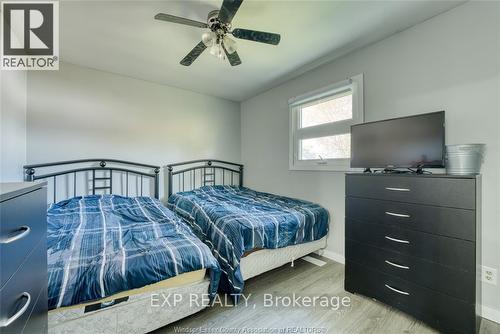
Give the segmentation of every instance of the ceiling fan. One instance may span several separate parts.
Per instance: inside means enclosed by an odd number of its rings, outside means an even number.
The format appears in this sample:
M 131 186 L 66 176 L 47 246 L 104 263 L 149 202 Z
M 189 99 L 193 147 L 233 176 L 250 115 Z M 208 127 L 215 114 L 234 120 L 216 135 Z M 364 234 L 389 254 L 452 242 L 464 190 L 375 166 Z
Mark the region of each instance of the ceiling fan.
M 210 48 L 210 53 L 222 60 L 227 58 L 232 66 L 241 65 L 241 60 L 236 50 L 236 42 L 227 36 L 229 34 L 236 38 L 274 45 L 278 45 L 280 41 L 280 34 L 237 28 L 231 30 L 231 21 L 240 7 L 243 0 L 224 0 L 220 10 L 213 10 L 208 14 L 207 23 L 197 21 L 172 15 L 161 13 L 155 15 L 154 19 L 202 28 L 208 28 L 210 31 L 203 33 L 202 39 L 179 63 L 185 66 L 190 66 L 193 62 L 206 48 Z

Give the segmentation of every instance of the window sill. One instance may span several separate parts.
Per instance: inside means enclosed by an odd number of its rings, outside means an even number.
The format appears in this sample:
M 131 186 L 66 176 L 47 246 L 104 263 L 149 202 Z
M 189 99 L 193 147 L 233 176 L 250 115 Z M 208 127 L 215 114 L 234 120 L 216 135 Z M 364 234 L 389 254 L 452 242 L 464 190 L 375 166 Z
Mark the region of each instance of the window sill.
M 301 171 L 324 172 L 337 172 L 341 173 L 356 172 L 363 172 L 363 169 L 359 168 L 350 168 L 349 166 L 333 165 L 310 165 L 308 166 L 289 166 L 289 170 L 292 171 Z

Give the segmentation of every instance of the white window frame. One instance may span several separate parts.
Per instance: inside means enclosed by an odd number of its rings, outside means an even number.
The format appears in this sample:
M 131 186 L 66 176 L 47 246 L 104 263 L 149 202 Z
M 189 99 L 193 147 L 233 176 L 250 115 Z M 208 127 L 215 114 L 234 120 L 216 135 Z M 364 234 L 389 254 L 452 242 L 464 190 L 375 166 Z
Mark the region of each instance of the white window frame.
M 358 74 L 347 79 L 317 90 L 292 98 L 288 101 L 289 105 L 289 170 L 349 171 L 350 169 L 350 158 L 342 159 L 329 159 L 299 160 L 299 140 L 304 139 L 313 138 L 350 133 L 350 127 L 355 124 L 362 123 L 364 119 L 363 90 L 363 74 Z M 352 93 L 352 119 L 323 124 L 300 129 L 299 126 L 300 111 L 303 106 L 315 101 L 317 101 L 340 94 L 350 90 Z

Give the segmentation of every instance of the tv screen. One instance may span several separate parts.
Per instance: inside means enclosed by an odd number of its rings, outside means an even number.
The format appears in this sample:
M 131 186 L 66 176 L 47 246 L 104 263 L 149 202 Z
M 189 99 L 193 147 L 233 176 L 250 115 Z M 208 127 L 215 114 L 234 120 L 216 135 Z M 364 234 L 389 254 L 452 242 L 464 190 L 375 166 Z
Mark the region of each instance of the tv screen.
M 355 125 L 351 127 L 351 167 L 358 168 L 368 168 L 429 167 L 444 168 L 444 115 L 444 111 L 431 113 Z

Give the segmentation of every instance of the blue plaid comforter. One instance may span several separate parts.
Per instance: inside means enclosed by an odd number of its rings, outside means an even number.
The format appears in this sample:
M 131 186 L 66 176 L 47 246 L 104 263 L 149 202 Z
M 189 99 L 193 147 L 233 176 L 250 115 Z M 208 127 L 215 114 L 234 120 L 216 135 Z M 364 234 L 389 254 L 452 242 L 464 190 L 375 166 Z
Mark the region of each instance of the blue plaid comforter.
M 261 248 L 274 249 L 321 239 L 328 233 L 329 216 L 327 210 L 316 204 L 300 200 L 254 191 L 245 187 L 223 186 L 205 186 L 192 191 L 176 193 L 169 198 L 168 207 L 186 220 L 200 239 L 208 245 L 219 262 L 222 272 L 220 284 L 221 290 L 233 294 L 235 298 L 242 293 L 244 284 L 239 265 L 244 252 Z
M 211 279 L 210 292 L 213 296 L 217 290 L 220 272 L 217 262 L 209 250 L 174 213 L 161 204 L 158 200 L 147 197 L 138 197 L 132 198 L 113 195 L 94 195 L 82 197 L 76 197 L 53 204 L 48 211 L 48 281 L 49 309 L 83 303 L 103 298 L 119 292 L 141 287 L 161 281 L 180 274 L 205 268 L 210 270 Z

